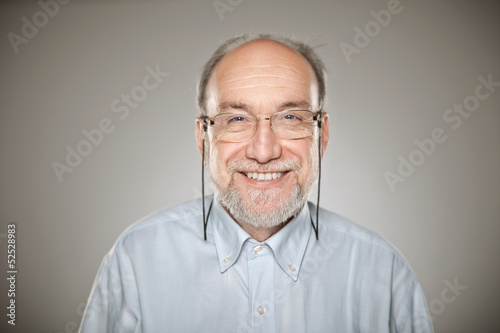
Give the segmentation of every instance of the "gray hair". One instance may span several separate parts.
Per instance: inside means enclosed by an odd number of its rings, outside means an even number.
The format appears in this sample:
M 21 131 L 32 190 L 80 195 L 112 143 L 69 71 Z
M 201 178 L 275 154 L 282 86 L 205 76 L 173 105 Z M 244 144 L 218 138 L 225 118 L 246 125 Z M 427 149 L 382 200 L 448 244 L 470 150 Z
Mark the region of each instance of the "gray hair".
M 326 67 L 324 63 L 312 47 L 305 43 L 297 41 L 284 37 L 267 34 L 252 35 L 246 34 L 237 36 L 226 41 L 218 47 L 203 68 L 197 87 L 197 103 L 200 116 L 206 115 L 206 89 L 210 78 L 215 68 L 222 59 L 230 52 L 239 46 L 251 41 L 261 39 L 272 40 L 283 44 L 289 47 L 301 55 L 306 59 L 313 69 L 318 83 L 318 104 L 320 109 L 324 107 L 326 95 L 326 79 L 327 81 Z

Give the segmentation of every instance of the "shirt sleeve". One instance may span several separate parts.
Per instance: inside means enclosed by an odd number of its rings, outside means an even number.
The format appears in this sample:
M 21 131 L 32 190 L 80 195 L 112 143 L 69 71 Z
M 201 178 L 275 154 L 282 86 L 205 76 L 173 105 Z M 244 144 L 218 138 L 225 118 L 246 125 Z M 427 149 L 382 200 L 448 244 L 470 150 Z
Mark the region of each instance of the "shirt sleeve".
M 396 260 L 394 265 L 393 278 L 392 304 L 394 316 L 391 325 L 391 333 L 433 333 L 433 328 L 424 294 L 418 282 L 414 273 L 404 260 Z
M 119 251 L 119 243 L 109 254 L 105 256 L 99 270 L 92 289 L 81 324 L 80 333 L 110 332 L 131 333 L 142 333 L 141 324 L 140 308 L 137 289 L 136 279 L 130 259 L 123 251 Z

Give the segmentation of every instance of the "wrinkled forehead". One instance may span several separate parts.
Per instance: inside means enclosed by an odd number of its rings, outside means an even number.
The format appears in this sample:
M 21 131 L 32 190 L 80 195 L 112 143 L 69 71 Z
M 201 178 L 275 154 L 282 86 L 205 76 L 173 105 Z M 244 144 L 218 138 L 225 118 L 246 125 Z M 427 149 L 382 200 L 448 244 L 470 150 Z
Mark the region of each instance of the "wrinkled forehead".
M 291 104 L 296 103 L 309 104 L 309 108 L 316 108 L 318 99 L 318 88 L 314 71 L 305 58 L 287 46 L 278 42 L 269 40 L 256 40 L 240 46 L 225 56 L 217 66 L 209 82 L 207 98 L 207 106 L 209 113 L 220 112 L 220 107 L 233 103 L 237 103 L 259 107 L 263 105 L 276 104 L 275 108 L 279 109 L 281 104 Z

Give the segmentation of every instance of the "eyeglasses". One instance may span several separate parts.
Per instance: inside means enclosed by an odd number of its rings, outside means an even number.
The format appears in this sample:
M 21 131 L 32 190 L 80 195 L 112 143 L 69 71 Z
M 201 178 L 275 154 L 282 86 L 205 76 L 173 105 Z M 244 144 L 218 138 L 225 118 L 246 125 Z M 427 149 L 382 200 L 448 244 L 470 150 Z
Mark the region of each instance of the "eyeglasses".
M 225 142 L 242 142 L 250 140 L 254 136 L 259 120 L 269 120 L 274 133 L 278 138 L 285 139 L 299 139 L 308 137 L 313 135 L 315 126 L 322 116 L 320 112 L 315 113 L 308 110 L 285 110 L 277 112 L 266 118 L 259 118 L 249 113 L 223 113 L 217 114 L 212 120 L 207 116 L 203 117 L 205 124 L 213 126 L 214 136 L 217 140 Z

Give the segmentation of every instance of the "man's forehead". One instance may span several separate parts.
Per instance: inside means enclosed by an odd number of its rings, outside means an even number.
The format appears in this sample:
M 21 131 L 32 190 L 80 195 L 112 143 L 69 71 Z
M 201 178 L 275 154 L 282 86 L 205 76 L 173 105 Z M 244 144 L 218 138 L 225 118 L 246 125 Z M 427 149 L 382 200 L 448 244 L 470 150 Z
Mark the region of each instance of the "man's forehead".
M 238 47 L 223 58 L 216 68 L 209 84 L 210 97 L 208 103 L 213 111 L 220 112 L 228 108 L 245 110 L 251 112 L 253 107 L 260 107 L 260 105 L 272 105 L 276 111 L 287 108 L 311 109 L 312 98 L 317 99 L 317 86 L 315 74 L 310 64 L 298 53 L 284 44 L 269 40 L 256 40 L 242 45 Z

